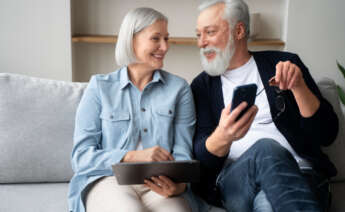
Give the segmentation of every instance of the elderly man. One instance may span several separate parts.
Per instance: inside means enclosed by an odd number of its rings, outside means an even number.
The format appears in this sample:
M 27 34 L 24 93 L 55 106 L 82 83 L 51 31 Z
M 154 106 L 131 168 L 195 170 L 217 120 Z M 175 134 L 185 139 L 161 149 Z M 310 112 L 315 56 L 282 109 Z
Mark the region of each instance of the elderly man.
M 336 169 L 325 154 L 320 150 L 320 146 L 328 146 L 334 141 L 338 130 L 338 120 L 331 105 L 323 98 L 308 70 L 296 54 L 275 51 L 253 52 L 248 51 L 247 43 L 249 32 L 249 14 L 247 5 L 241 0 L 222 0 L 217 1 L 206 1 L 200 7 L 200 14 L 197 21 L 197 34 L 201 57 L 202 65 L 205 71 L 195 78 L 191 85 L 195 100 L 197 116 L 196 133 L 194 139 L 194 152 L 196 157 L 201 163 L 202 172 L 201 177 L 201 183 L 193 186 L 193 190 L 209 203 L 224 207 L 228 211 L 237 211 L 242 212 L 253 211 L 256 204 L 258 195 L 263 194 L 261 201 L 268 201 L 272 207 L 273 211 L 322 211 L 328 206 L 328 179 L 336 174 Z M 237 86 L 251 83 L 257 84 L 258 90 L 255 104 L 237 121 L 237 117 L 248 103 L 244 102 L 230 112 L 233 89 Z

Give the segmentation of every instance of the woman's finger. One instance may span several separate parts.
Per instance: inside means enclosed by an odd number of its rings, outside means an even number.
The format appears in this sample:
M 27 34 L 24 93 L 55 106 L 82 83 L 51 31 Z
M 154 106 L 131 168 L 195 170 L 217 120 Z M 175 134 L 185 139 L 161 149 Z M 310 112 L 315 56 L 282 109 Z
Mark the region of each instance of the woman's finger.
M 169 153 L 171 152 L 169 152 L 165 149 L 161 147 L 159 149 L 159 153 L 161 153 L 164 157 L 165 158 L 167 159 L 165 160 L 174 160 L 173 156 Z
M 159 176 L 159 179 L 163 181 L 164 183 L 165 184 L 169 186 L 167 187 L 175 187 L 176 185 L 171 179 L 165 176 Z
M 162 188 L 166 187 L 166 183 L 157 177 L 151 177 L 151 179 L 154 183 L 155 184 L 160 187 Z
M 150 180 L 144 180 L 145 186 L 149 187 L 150 189 L 158 193 L 162 192 L 162 188 L 161 188 L 153 182 Z

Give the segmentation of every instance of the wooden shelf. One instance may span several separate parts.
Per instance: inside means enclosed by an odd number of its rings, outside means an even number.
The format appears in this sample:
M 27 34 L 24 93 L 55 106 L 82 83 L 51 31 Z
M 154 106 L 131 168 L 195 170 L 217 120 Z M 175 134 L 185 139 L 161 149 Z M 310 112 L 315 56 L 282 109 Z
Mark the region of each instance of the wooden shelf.
M 117 39 L 117 36 L 103 35 L 76 35 L 72 36 L 72 42 L 96 43 L 108 43 L 112 44 L 116 43 Z M 250 45 L 248 46 L 284 46 L 285 42 L 279 39 L 259 39 L 255 40 L 250 40 L 248 44 Z M 198 43 L 197 42 L 196 38 L 188 37 L 170 37 L 169 39 L 169 43 L 179 45 L 195 45 Z

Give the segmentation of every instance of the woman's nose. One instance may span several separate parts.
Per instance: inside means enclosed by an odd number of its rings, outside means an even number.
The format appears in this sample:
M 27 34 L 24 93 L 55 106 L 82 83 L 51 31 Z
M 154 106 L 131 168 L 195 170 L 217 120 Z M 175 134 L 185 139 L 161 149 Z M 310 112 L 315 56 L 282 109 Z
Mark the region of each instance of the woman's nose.
M 168 40 L 162 39 L 162 41 L 160 43 L 160 49 L 164 51 L 167 51 L 169 47 L 169 45 Z

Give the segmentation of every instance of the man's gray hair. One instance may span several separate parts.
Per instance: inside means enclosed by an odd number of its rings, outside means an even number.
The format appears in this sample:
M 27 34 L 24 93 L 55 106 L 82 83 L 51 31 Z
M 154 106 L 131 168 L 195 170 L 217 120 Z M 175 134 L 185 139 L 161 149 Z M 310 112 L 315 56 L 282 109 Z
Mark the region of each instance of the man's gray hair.
M 119 32 L 116 46 L 115 51 L 115 57 L 116 61 L 119 66 L 126 66 L 137 61 L 134 52 L 133 45 L 133 41 L 134 35 L 157 21 L 163 21 L 168 22 L 167 17 L 161 13 L 151 8 L 141 7 L 143 8 L 137 8 L 128 12 L 123 21 L 120 28 Z
M 242 22 L 245 26 L 245 30 L 246 36 L 248 39 L 250 32 L 250 21 L 249 10 L 247 4 L 242 0 L 205 0 L 200 4 L 199 9 L 199 11 L 202 11 L 216 4 L 220 3 L 224 3 L 225 5 L 224 11 L 223 18 L 229 22 L 230 27 L 232 31 L 238 22 Z

